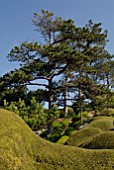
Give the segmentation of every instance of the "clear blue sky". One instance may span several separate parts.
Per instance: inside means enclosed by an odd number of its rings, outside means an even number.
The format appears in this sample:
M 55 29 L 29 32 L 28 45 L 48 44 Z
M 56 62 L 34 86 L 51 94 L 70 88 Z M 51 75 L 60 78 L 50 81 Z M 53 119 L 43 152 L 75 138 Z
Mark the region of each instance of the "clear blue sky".
M 35 12 L 40 13 L 42 9 L 52 11 L 55 15 L 56 16 L 61 17 L 65 19 L 72 18 L 75 22 L 77 26 L 85 26 L 90 19 L 92 19 L 94 23 L 98 23 L 101 22 L 102 24 L 102 28 L 108 30 L 108 37 L 110 41 L 109 42 L 107 46 L 107 49 L 109 52 L 114 54 L 114 0 L 0 0 L 0 76 L 4 74 L 17 67 L 17 64 L 13 63 L 10 63 L 6 57 L 7 55 L 10 51 L 15 45 L 19 45 L 24 41 L 41 41 L 40 37 L 37 32 L 34 31 L 34 27 L 32 23 L 33 13 Z

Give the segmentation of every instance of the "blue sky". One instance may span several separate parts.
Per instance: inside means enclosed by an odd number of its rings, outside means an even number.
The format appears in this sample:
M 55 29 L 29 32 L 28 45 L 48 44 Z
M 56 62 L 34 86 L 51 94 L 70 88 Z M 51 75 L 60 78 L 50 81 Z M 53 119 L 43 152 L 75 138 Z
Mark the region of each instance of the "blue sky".
M 94 23 L 98 23 L 101 22 L 102 24 L 102 28 L 108 30 L 108 39 L 110 40 L 107 46 L 107 50 L 111 53 L 114 54 L 114 0 L 0 0 L 0 76 L 18 67 L 19 66 L 15 63 L 10 63 L 6 57 L 7 55 L 10 51 L 15 45 L 19 45 L 24 41 L 41 41 L 40 35 L 36 32 L 34 30 L 35 26 L 34 28 L 32 21 L 34 12 L 40 13 L 42 9 L 50 11 L 54 13 L 56 17 L 61 17 L 65 19 L 66 19 L 70 18 L 74 20 L 77 26 L 85 26 L 90 19 L 92 19 Z

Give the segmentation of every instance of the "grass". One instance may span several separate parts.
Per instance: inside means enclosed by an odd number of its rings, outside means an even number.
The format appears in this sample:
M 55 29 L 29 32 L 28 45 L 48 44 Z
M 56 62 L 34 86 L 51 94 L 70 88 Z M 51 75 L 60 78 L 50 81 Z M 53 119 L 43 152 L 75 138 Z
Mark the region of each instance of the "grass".
M 66 146 L 59 144 L 55 144 L 45 140 L 39 137 L 31 131 L 31 129 L 26 125 L 24 121 L 15 114 L 11 112 L 4 110 L 0 109 L 0 121 L 1 119 L 0 128 L 0 169 L 3 170 L 65 170 L 63 169 L 70 170 L 104 170 L 113 170 L 114 168 L 114 151 L 111 149 L 96 150 L 90 149 L 81 148 L 72 146 Z

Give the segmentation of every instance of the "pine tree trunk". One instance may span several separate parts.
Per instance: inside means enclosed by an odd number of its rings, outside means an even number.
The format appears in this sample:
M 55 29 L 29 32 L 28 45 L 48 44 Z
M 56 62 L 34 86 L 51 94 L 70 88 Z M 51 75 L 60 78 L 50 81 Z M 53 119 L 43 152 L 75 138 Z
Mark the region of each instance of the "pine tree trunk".
M 82 93 L 80 89 L 79 91 L 79 95 L 80 107 L 80 124 L 82 124 Z
M 53 100 L 54 96 L 53 96 L 52 83 L 52 79 L 50 79 L 48 83 L 49 85 L 49 104 L 48 109 L 50 110 L 51 109 L 53 104 Z M 48 134 L 52 134 L 53 132 L 53 128 L 52 124 L 53 120 L 50 120 L 47 127 L 48 131 Z
M 48 107 L 50 110 L 53 104 L 53 93 L 52 95 L 50 90 L 49 94 L 50 92 L 49 99 L 49 107 Z
M 52 88 L 52 79 L 50 79 L 49 82 L 49 104 L 48 109 L 52 109 L 51 108 L 53 104 L 53 97 L 54 99 Z
M 68 115 L 68 87 L 67 82 L 68 84 L 68 78 L 66 76 L 65 81 L 65 86 L 64 99 L 64 117 L 67 117 Z

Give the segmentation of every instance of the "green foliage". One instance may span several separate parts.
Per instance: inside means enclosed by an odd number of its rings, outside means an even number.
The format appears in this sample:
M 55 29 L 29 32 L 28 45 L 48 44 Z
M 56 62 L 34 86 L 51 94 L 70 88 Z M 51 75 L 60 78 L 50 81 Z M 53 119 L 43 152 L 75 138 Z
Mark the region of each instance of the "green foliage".
M 58 131 L 61 131 L 61 133 L 63 129 L 69 125 L 69 120 L 65 119 L 64 119 L 60 121 L 58 120 L 54 121 L 53 124 L 53 128 Z
M 113 170 L 113 167 L 114 153 L 112 149 L 94 150 L 87 149 L 70 146 L 66 146 L 58 144 L 54 144 L 48 141 L 42 139 L 33 133 L 23 120 L 13 113 L 5 110 L 0 110 L 0 117 L 1 123 L 0 134 L 0 145 L 1 149 L 0 154 L 0 168 L 3 170 L 11 170 L 15 169 L 28 170 L 50 170 L 54 169 L 59 170 L 65 170 L 63 169 L 70 170 L 89 170 L 94 169 L 99 170 L 108 169 Z
M 62 123 L 63 127 L 67 127 L 69 125 L 70 119 L 62 119 L 64 120 L 60 123 Z
M 20 99 L 19 100 L 18 102 L 11 102 L 10 104 L 4 100 L 4 108 L 8 110 L 13 111 L 16 113 L 25 120 L 26 123 L 33 129 L 37 129 L 46 123 L 47 117 L 46 119 L 46 114 L 44 113 L 43 104 L 38 105 L 37 101 L 36 100 L 34 96 L 31 100 L 30 105 L 31 106 L 26 106 L 25 101 Z
M 55 119 L 59 118 L 60 114 L 60 112 L 57 105 L 54 104 L 51 108 L 52 109 L 47 110 L 47 118 L 48 122 L 50 122 Z
M 80 123 L 80 119 L 78 117 L 75 122 L 74 120 L 74 122 L 72 126 L 75 130 L 76 129 L 79 127 Z
M 113 116 L 114 118 L 114 108 L 107 108 L 109 109 L 106 108 L 104 109 L 100 112 L 101 117 L 102 116 Z
M 106 132 L 99 134 L 95 136 L 89 140 L 88 140 L 81 145 L 80 147 L 86 148 L 89 149 L 114 149 L 114 141 L 113 143 L 114 139 L 114 132 Z
M 1 134 L 0 139 L 0 145 L 2 148 L 0 154 L 0 168 L 3 170 L 22 169 L 24 170 L 29 169 L 36 169 L 34 165 L 34 160 L 32 156 L 35 148 L 34 149 L 35 140 L 33 143 L 32 136 L 34 136 L 30 131 L 30 130 L 26 124 L 14 113 L 4 110 L 0 110 L 1 127 L 0 134 Z
M 33 21 L 37 31 L 40 32 L 44 39 L 44 44 L 41 45 L 36 42 L 29 43 L 25 42 L 19 46 L 15 46 L 8 55 L 9 61 L 17 61 L 21 64 L 19 69 L 6 74 L 0 78 L 0 104 L 2 107 L 4 99 L 4 107 L 7 109 L 16 113 L 25 120 L 32 129 L 36 129 L 47 123 L 51 123 L 55 132 L 51 135 L 49 134 L 47 138 L 55 142 L 62 136 L 59 142 L 62 143 L 66 142 L 67 136 L 63 136 L 63 134 L 68 135 L 74 134 L 69 138 L 68 143 L 78 146 L 83 144 L 86 139 L 91 138 L 89 143 L 87 143 L 88 146 L 93 145 L 96 147 L 101 148 L 101 142 L 97 144 L 97 140 L 104 136 L 105 142 L 109 136 L 110 140 L 112 133 L 108 133 L 109 129 L 113 129 L 113 119 L 111 118 L 100 117 L 95 119 L 85 128 L 73 134 L 77 126 L 86 119 L 87 115 L 86 111 L 88 106 L 86 99 L 91 100 L 91 107 L 96 110 L 101 111 L 106 108 L 109 109 L 109 107 L 113 108 L 113 94 L 111 91 L 113 88 L 113 81 L 114 63 L 113 56 L 110 55 L 105 48 L 107 41 L 107 30 L 103 31 L 101 27 L 101 23 L 93 23 L 91 19 L 83 28 L 77 27 L 72 19 L 64 20 L 61 18 L 54 18 L 53 13 L 42 10 L 42 14 L 40 15 L 35 12 Z M 77 148 L 66 146 L 54 145 L 35 136 L 16 114 L 15 114 L 2 110 L 0 114 L 1 126 L 1 136 L 0 143 L 3 148 L 0 157 L 1 169 L 5 170 L 16 169 L 29 170 L 44 169 L 85 169 L 105 169 L 108 165 L 108 169 L 113 169 L 113 153 L 106 150 L 102 151 L 88 151 L 81 148 Z M 77 114 L 76 118 L 72 108 L 68 108 L 68 117 L 78 119 L 69 128 L 70 121 L 64 119 L 58 122 L 54 120 L 60 117 L 61 112 L 54 103 L 59 101 L 60 97 L 63 95 L 65 101 L 65 86 L 66 88 L 66 93 L 69 93 L 66 98 L 71 94 L 68 92 L 79 93 L 73 106 Z M 45 87 L 45 92 L 43 91 L 32 92 L 28 94 L 29 100 L 26 95 L 28 85 L 35 85 Z M 38 105 L 38 102 L 42 102 L 43 96 L 49 104 L 49 110 L 43 109 L 43 104 Z M 68 76 L 68 80 L 66 81 L 62 79 L 63 75 Z M 103 143 L 103 149 L 108 147 L 107 143 Z M 107 133 L 101 133 L 101 131 L 107 131 Z M 5 114 L 7 115 L 7 119 L 5 119 Z M 109 162 L 109 154 L 111 159 Z M 111 142 L 110 145 L 113 147 Z M 100 133 L 97 137 L 96 135 Z
M 95 128 L 97 127 L 93 127 L 89 128 L 90 127 L 86 128 L 88 127 L 85 128 L 78 131 L 72 135 L 70 137 L 68 141 L 67 142 L 68 145 L 77 146 L 79 146 L 89 139 L 90 139 L 94 136 L 95 136 L 103 131 L 100 131 L 102 130 Z
M 102 130 L 103 131 L 108 131 L 113 128 L 113 118 L 112 117 L 108 117 L 102 116 L 100 117 L 99 115 L 98 117 L 94 118 L 92 122 L 87 126 L 90 127 L 88 128 L 95 127 Z
M 9 106 L 8 105 L 9 103 L 5 101 L 7 100 L 4 100 L 4 108 L 8 110 L 13 111 L 17 113 L 18 113 L 18 109 L 16 105 L 16 102 L 11 102 Z
M 84 123 L 84 121 L 88 119 L 88 112 L 86 111 L 82 111 L 82 123 Z M 78 115 L 79 117 L 79 114 Z
M 38 105 L 38 104 L 35 98 L 33 97 L 31 101 L 31 105 L 28 109 L 28 113 L 29 113 L 28 117 L 29 119 L 33 119 L 32 129 L 38 129 L 38 128 L 46 123 L 46 114 L 44 113 L 43 104 Z
M 49 140 L 53 142 L 57 142 L 60 137 L 61 139 L 61 137 L 64 133 L 66 129 L 69 124 L 69 120 L 65 119 L 59 119 L 61 120 L 58 119 L 54 121 L 53 121 L 52 125 L 53 133 L 48 135 L 47 138 Z
M 57 121 L 54 121 L 53 124 L 52 124 L 54 128 L 61 129 L 62 127 L 62 123 Z
M 65 144 L 66 142 L 69 138 L 70 137 L 65 135 L 61 137 L 61 138 L 56 142 L 60 144 Z
M 46 101 L 49 102 L 49 110 L 54 102 L 58 103 L 62 100 L 59 98 L 63 95 L 63 102 L 65 102 L 65 86 L 68 94 L 67 97 L 70 96 L 70 92 L 76 92 L 76 94 L 81 90 L 82 96 L 78 97 L 76 105 L 76 112 L 80 112 L 80 103 L 83 108 L 82 111 L 85 111 L 86 104 L 85 99 L 89 99 L 96 103 L 95 96 L 104 94 L 109 89 L 108 95 L 113 85 L 113 64 L 114 66 L 113 57 L 106 51 L 105 47 L 107 43 L 107 31 L 101 28 L 101 23 L 95 23 L 91 20 L 83 27 L 77 27 L 72 19 L 63 20 L 62 18 L 54 17 L 54 14 L 48 11 L 42 10 L 40 14 L 34 13 L 34 17 L 33 22 L 36 28 L 35 30 L 39 32 L 44 39 L 43 44 L 36 42 L 29 42 L 31 43 L 23 42 L 20 46 L 16 46 L 9 52 L 8 57 L 9 61 L 18 61 L 20 64 L 20 68 L 5 75 L 0 79 L 0 86 L 3 92 L 3 96 L 5 91 L 8 91 L 11 86 L 11 90 L 30 85 L 35 85 L 42 87 L 42 91 L 44 86 L 46 94 L 42 93 L 39 96 L 39 101 L 42 101 L 42 96 L 44 95 Z M 69 112 L 69 116 L 74 115 L 70 108 Z M 63 74 L 68 79 L 66 84 Z M 100 83 L 106 81 L 106 86 Z M 36 96 L 36 93 L 30 93 L 34 96 Z M 102 100 L 99 100 L 97 104 Z M 15 92 L 14 94 L 19 94 Z M 1 98 L 2 101 L 4 97 Z M 81 97 L 84 96 L 84 99 Z M 43 82 L 39 80 L 43 80 Z
M 75 113 L 73 109 L 74 108 L 68 107 L 68 115 L 67 116 L 72 118 L 75 117 Z
M 61 133 L 58 131 L 57 131 L 52 134 L 47 135 L 46 138 L 48 140 L 55 143 L 58 141 L 61 136 Z
M 77 147 L 82 147 L 90 149 L 113 149 L 113 131 L 110 131 L 114 129 L 113 121 L 114 119 L 111 117 L 102 116 L 98 116 L 98 117 L 93 118 L 93 120 L 87 125 L 80 130 L 77 131 L 77 132 L 70 136 L 67 142 L 68 145 L 79 146 Z
M 4 101 L 6 98 L 7 102 L 11 102 L 11 101 L 13 102 L 18 101 L 19 98 L 25 99 L 26 98 L 26 94 L 28 89 L 27 86 L 24 85 L 22 86 L 19 85 L 21 80 L 21 76 L 19 74 L 17 77 L 17 73 L 18 74 L 16 70 L 15 71 L 11 71 L 11 72 L 4 75 L 2 76 L 4 77 L 0 77 L 0 95 L 1 93 L 0 98 L 0 106 L 3 106 L 4 105 Z
M 80 126 L 80 113 L 76 114 L 78 115 L 74 115 L 76 116 L 72 118 L 73 123 L 72 126 L 75 130 L 76 129 Z M 82 111 L 82 113 L 81 111 L 82 116 L 81 120 L 82 118 L 81 122 L 82 120 L 82 125 L 85 121 L 86 120 L 88 119 L 88 112 L 86 111 Z
M 72 126 L 71 126 L 69 127 L 68 127 L 64 134 L 65 135 L 71 136 L 72 135 L 78 131 Z

